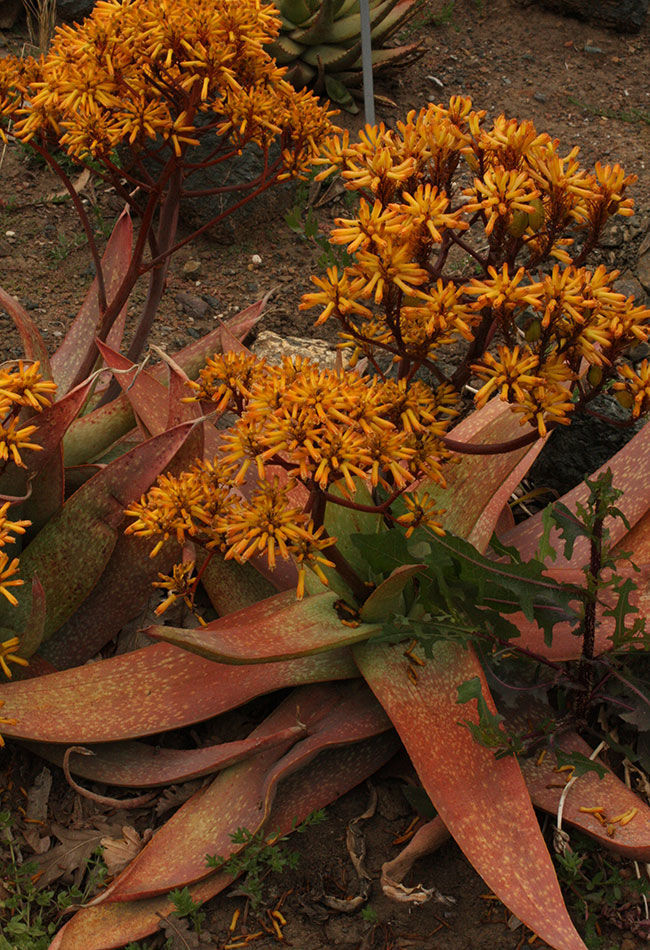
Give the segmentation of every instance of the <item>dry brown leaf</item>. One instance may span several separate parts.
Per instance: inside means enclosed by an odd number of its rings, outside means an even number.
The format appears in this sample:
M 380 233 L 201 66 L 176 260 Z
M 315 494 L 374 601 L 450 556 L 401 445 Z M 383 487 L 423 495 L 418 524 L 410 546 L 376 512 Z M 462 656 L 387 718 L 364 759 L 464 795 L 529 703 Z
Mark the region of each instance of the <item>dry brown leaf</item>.
M 177 808 L 186 801 L 205 784 L 205 780 L 199 779 L 177 785 L 173 785 L 164 789 L 158 798 L 155 808 L 155 814 L 160 817 L 173 808 Z
M 114 876 L 124 869 L 127 865 L 133 859 L 152 836 L 152 829 L 146 829 L 141 837 L 135 829 L 128 825 L 124 825 L 121 830 L 122 834 L 120 838 L 116 838 L 108 836 L 101 839 L 100 844 L 104 848 L 103 859 L 110 875 Z
M 201 942 L 197 933 L 190 929 L 190 924 L 188 920 L 171 915 L 169 918 L 161 918 L 159 927 L 164 933 L 167 939 L 166 946 L 170 950 L 192 950 L 199 947 Z
M 33 784 L 27 793 L 26 822 L 22 835 L 25 841 L 36 854 L 44 854 L 50 848 L 51 840 L 49 834 L 42 835 L 50 829 L 47 823 L 48 813 L 48 804 L 52 783 L 52 774 L 45 766 L 35 779 Z
M 69 829 L 52 822 L 52 831 L 60 841 L 45 854 L 37 856 L 34 861 L 42 872 L 38 880 L 38 886 L 43 887 L 61 878 L 72 881 L 79 886 L 87 869 L 87 863 L 93 852 L 100 845 L 102 837 L 110 834 L 119 835 L 124 812 L 116 822 L 113 818 L 113 824 L 97 815 L 95 824 L 100 827 Z
M 79 175 L 73 183 L 73 187 L 78 194 L 80 194 L 85 190 L 91 191 L 91 173 L 89 169 L 84 169 Z M 47 196 L 46 201 L 56 201 L 56 200 L 69 197 L 69 191 L 65 188 Z

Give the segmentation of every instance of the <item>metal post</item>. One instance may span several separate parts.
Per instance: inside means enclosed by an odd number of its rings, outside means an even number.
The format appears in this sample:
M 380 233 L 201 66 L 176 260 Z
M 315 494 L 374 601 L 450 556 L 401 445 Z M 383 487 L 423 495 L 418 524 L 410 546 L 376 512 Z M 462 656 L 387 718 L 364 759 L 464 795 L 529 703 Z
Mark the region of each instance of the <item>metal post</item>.
M 362 49 L 362 61 L 364 102 L 365 124 L 375 125 L 375 117 L 372 62 L 372 53 L 369 0 L 360 0 L 361 45 Z

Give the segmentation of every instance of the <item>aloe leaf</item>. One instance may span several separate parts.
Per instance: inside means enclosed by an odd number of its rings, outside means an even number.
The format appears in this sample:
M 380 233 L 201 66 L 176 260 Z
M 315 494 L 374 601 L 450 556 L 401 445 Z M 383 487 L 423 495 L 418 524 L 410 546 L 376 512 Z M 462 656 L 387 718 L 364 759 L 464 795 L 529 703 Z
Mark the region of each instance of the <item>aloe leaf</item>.
M 141 737 L 189 725 L 237 707 L 264 693 L 302 683 L 354 678 L 359 674 L 347 649 L 295 660 L 247 667 L 219 664 L 165 644 L 156 644 L 134 652 L 29 680 L 0 684 L 0 700 L 4 701 L 3 715 L 17 719 L 16 725 L 2 725 L 2 735 L 38 741 L 78 744 L 113 741 Z
M 122 394 L 108 404 L 96 409 L 75 421 L 64 439 L 64 453 L 66 465 L 74 465 L 96 460 L 116 441 L 127 433 L 136 424 L 131 406 L 126 396 Z M 175 354 L 174 358 L 190 378 L 194 378 L 205 364 L 208 357 L 221 350 L 221 328 L 217 328 L 198 340 L 194 341 Z M 269 295 L 225 321 L 225 325 L 238 339 L 243 339 L 260 319 Z M 162 384 L 166 367 L 161 364 L 151 369 L 151 376 Z
M 320 0 L 320 2 L 315 15 L 306 28 L 293 31 L 290 38 L 297 43 L 304 45 L 321 44 L 334 41 L 330 39 L 330 35 L 334 22 L 334 0 Z
M 104 453 L 107 448 L 135 426 L 135 416 L 126 395 L 122 394 L 108 404 L 97 408 L 75 420 L 66 434 L 63 441 L 65 466 L 74 466 L 94 461 Z
M 276 61 L 279 66 L 283 66 L 288 65 L 301 55 L 303 47 L 288 36 L 281 35 L 265 46 L 266 50 Z
M 37 575 L 44 588 L 48 609 L 44 633 L 45 640 L 52 635 L 75 611 L 94 587 L 108 561 L 118 537 L 118 528 L 124 518 L 123 509 L 145 491 L 161 470 L 167 466 L 191 431 L 192 423 L 187 423 L 152 439 L 113 462 L 84 484 L 42 529 L 21 554 L 21 573 L 24 578 Z M 27 585 L 18 589 L 16 606 L 0 604 L 0 624 L 19 631 L 31 609 L 31 591 Z
M 325 515 L 325 527 L 328 534 L 335 539 L 337 547 L 343 556 L 350 564 L 363 578 L 367 577 L 368 565 L 358 548 L 350 538 L 357 534 L 366 534 L 379 533 L 383 530 L 382 519 L 375 514 L 346 508 L 334 503 L 328 503 Z M 354 478 L 354 482 L 356 490 L 353 499 L 356 503 L 364 505 L 374 505 L 373 498 L 366 484 L 360 478 Z M 333 495 L 345 497 L 338 486 L 333 486 L 331 491 Z
M 343 624 L 334 607 L 337 595 L 329 591 L 297 601 L 294 591 L 285 591 L 237 612 L 231 613 L 195 630 L 165 626 L 151 626 L 145 632 L 153 639 L 162 640 L 207 658 L 226 663 L 253 664 L 286 660 L 294 657 L 309 656 L 352 644 L 371 636 L 378 628 L 369 624 L 362 624 L 352 627 Z
M 27 312 L 15 298 L 0 288 L 0 306 L 12 319 L 17 329 L 21 339 L 26 357 L 31 360 L 39 361 L 41 372 L 44 378 L 51 379 L 52 373 L 48 351 L 39 330 Z
M 354 99 L 343 82 L 329 75 L 325 75 L 324 80 L 325 92 L 329 99 L 338 105 L 342 106 L 347 111 L 354 114 L 358 112 L 359 110 Z
M 311 4 L 305 0 L 281 0 L 277 5 L 281 15 L 296 25 L 300 24 L 312 16 L 313 8 Z
M 390 759 L 397 749 L 397 741 L 392 733 L 385 734 L 342 748 L 326 750 L 303 769 L 282 781 L 267 822 L 268 830 L 282 835 L 289 833 L 311 813 L 327 805 L 366 779 Z M 173 913 L 176 908 L 167 895 L 138 901 L 106 903 L 83 908 L 59 931 L 49 950 L 103 950 L 122 947 L 128 942 L 141 939 L 159 930 L 161 920 Z M 216 871 L 199 883 L 189 887 L 193 900 L 204 902 L 224 890 L 234 880 L 233 876 L 221 871 Z
M 124 626 L 143 614 L 143 606 L 150 602 L 153 592 L 152 584 L 157 580 L 159 573 L 169 573 L 178 556 L 178 547 L 173 539 L 164 545 L 155 559 L 148 558 L 141 539 L 120 533 L 101 577 L 101 582 L 94 587 L 75 611 L 41 647 L 40 655 L 60 670 L 81 665 L 93 657 L 108 643 L 113 640 Z
M 61 344 L 51 359 L 53 377 L 62 393 L 69 390 L 77 376 L 80 366 L 92 359 L 92 355 L 95 351 L 95 338 L 102 320 L 98 299 L 98 282 L 96 277 L 87 293 L 75 319 L 69 328 Z M 130 263 L 133 231 L 131 219 L 126 209 L 118 219 L 112 232 L 101 260 L 107 300 L 109 303 L 119 288 Z
M 288 68 L 285 79 L 293 85 L 296 89 L 300 89 L 306 86 L 310 83 L 317 77 L 318 73 L 316 69 L 300 61 L 294 61 Z
M 614 554 L 622 551 L 626 551 L 630 553 L 634 562 L 639 563 L 650 564 L 650 509 L 637 522 L 613 547 Z
M 311 66 L 318 67 L 321 63 L 325 71 L 336 72 L 347 68 L 358 59 L 361 51 L 360 41 L 348 50 L 343 50 L 337 46 L 324 44 L 307 48 L 302 54 L 302 59 Z
M 445 528 L 468 540 L 482 551 L 486 549 L 500 515 L 514 489 L 525 475 L 544 445 L 544 441 L 540 439 L 530 447 L 498 455 L 475 455 L 461 454 L 455 463 L 448 466 L 445 472 L 446 488 L 427 481 L 422 485 L 444 511 L 442 521 Z M 522 429 L 509 406 L 494 398 L 482 409 L 472 413 L 448 434 L 456 442 L 488 445 L 509 440 L 521 434 Z
M 590 476 L 590 481 L 610 469 L 613 475 L 613 486 L 625 492 L 616 504 L 632 528 L 650 511 L 650 494 L 648 490 L 648 462 L 650 458 L 650 421 L 617 453 Z M 533 557 L 543 533 L 542 516 L 541 512 L 516 526 L 502 538 L 502 542 L 517 548 L 524 560 Z M 583 481 L 559 500 L 574 512 L 578 503 L 586 506 L 589 490 Z M 628 530 L 622 520 L 608 518 L 606 522 L 612 544 L 619 544 L 624 549 L 628 549 L 625 540 Z M 581 566 L 589 560 L 589 543 L 587 538 L 578 538 L 570 562 Z M 557 556 L 553 563 L 557 567 L 568 566 L 556 530 L 551 532 L 551 545 L 556 548 Z
M 650 807 L 622 782 L 603 763 L 598 763 L 605 772 L 602 778 L 594 771 L 587 771 L 576 779 L 566 796 L 563 807 L 563 820 L 599 842 L 604 847 L 629 859 L 646 862 L 650 860 Z M 534 805 L 557 816 L 560 798 L 571 773 L 557 771 L 558 765 L 555 752 L 550 748 L 544 757 L 533 756 L 519 760 L 521 769 Z M 588 759 L 594 750 L 575 733 L 565 733 L 557 738 L 557 747 L 570 756 L 575 753 Z M 580 808 L 602 808 L 600 821 L 596 814 L 579 810 Z M 634 808 L 635 812 L 629 823 L 621 824 L 620 817 L 630 813 Z M 607 819 L 620 818 L 613 823 Z
M 42 641 L 45 627 L 46 613 L 46 604 L 45 593 L 38 577 L 34 576 L 31 582 L 32 593 L 30 613 L 25 624 L 20 633 L 20 655 L 25 656 L 31 656 L 38 648 Z
M 406 675 L 407 664 L 400 649 L 374 645 L 354 648 L 354 655 L 361 672 L 393 722 L 423 784 L 441 818 L 477 872 L 508 908 L 543 940 L 559 950 L 586 950 L 565 909 L 558 882 L 518 765 L 514 758 L 495 759 L 493 752 L 475 741 L 467 728 L 459 721 L 462 717 L 457 701 L 458 686 L 478 676 L 489 705 L 494 709 L 481 667 L 471 648 L 465 650 L 451 643 L 434 645 L 434 659 L 419 669 L 415 684 Z
M 359 683 L 305 687 L 294 692 L 254 730 L 250 737 L 261 737 L 301 723 L 307 727 L 308 737 L 299 742 L 295 736 L 277 747 L 221 772 L 208 787 L 189 799 L 153 837 L 131 863 L 94 902 L 143 899 L 199 880 L 211 873 L 205 859 L 206 854 L 226 855 L 240 850 L 244 845 L 233 845 L 229 834 L 238 827 L 246 827 L 253 835 L 265 825 L 280 780 L 311 761 L 318 753 L 328 747 L 344 745 L 387 731 L 391 724 L 371 693 Z
M 239 563 L 233 560 L 226 561 L 222 556 L 216 555 L 212 557 L 204 568 L 203 562 L 197 562 L 197 571 L 201 571 L 201 583 L 217 613 L 222 616 L 250 606 L 273 595 L 275 591 L 274 586 L 256 570 L 250 562 Z
M 41 450 L 28 453 L 25 459 L 27 467 L 23 469 L 11 466 L 0 479 L 0 493 L 8 495 L 17 495 L 29 492 L 30 498 L 21 508 L 20 517 L 29 519 L 32 523 L 32 534 L 56 513 L 63 503 L 64 485 L 62 439 L 79 412 L 90 389 L 91 383 L 86 381 L 61 399 L 25 420 L 26 425 L 32 424 L 38 426 L 34 438 Z
M 576 624 L 561 622 L 555 624 L 552 633 L 552 642 L 548 643 L 544 637 L 544 631 L 534 620 L 528 619 L 520 614 L 514 614 L 509 619 L 519 629 L 519 637 L 512 639 L 513 647 L 521 647 L 546 658 L 556 661 L 576 660 L 582 656 L 582 639 L 575 634 Z M 623 572 L 639 585 L 630 595 L 630 604 L 637 609 L 639 617 L 650 619 L 650 585 L 646 582 L 650 576 L 650 564 L 638 565 L 639 571 Z M 616 618 L 606 613 L 607 603 L 598 603 L 594 649 L 596 656 L 613 649 L 612 638 L 616 629 Z M 553 568 L 544 571 L 550 579 L 564 585 L 572 585 L 580 588 L 584 586 L 585 579 L 583 571 L 574 568 Z
M 359 613 L 360 618 L 366 622 L 374 623 L 385 619 L 395 612 L 401 613 L 403 604 L 403 591 L 413 577 L 426 569 L 425 565 L 419 564 L 405 564 L 395 569 L 370 595 L 364 603 Z
M 124 787 L 149 788 L 187 781 L 219 771 L 259 753 L 274 749 L 288 740 L 295 741 L 305 734 L 304 726 L 294 725 L 262 737 L 255 737 L 203 747 L 186 749 L 166 748 L 141 742 L 130 741 L 89 745 L 84 746 L 92 755 L 70 755 L 69 771 L 88 780 Z M 48 743 L 25 742 L 26 746 L 42 758 L 59 766 L 63 764 L 65 747 Z
M 166 430 L 169 393 L 164 385 L 153 377 L 147 370 L 143 370 L 126 357 L 116 352 L 100 341 L 96 344 L 106 365 L 115 372 L 115 378 L 126 395 L 136 415 L 144 424 L 151 435 L 157 435 Z

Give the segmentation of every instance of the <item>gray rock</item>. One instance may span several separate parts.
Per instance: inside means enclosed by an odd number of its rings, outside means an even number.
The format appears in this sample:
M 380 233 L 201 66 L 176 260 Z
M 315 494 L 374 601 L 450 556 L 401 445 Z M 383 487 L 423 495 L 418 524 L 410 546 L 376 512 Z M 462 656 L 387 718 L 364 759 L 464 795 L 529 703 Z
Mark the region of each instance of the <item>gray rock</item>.
M 199 260 L 190 259 L 183 264 L 182 271 L 183 276 L 194 278 L 200 274 L 202 266 Z
M 617 248 L 622 246 L 625 240 L 625 234 L 623 226 L 619 223 L 610 219 L 605 228 L 602 234 L 599 242 L 602 247 L 609 248 Z
M 336 361 L 337 352 L 334 346 L 326 340 L 314 339 L 291 336 L 283 337 L 271 331 L 261 331 L 251 348 L 258 357 L 265 358 L 268 362 L 276 364 L 280 363 L 283 357 L 299 355 L 310 359 L 318 363 L 322 368 L 334 368 Z
M 633 296 L 637 304 L 643 303 L 645 299 L 646 295 L 644 288 L 640 282 L 630 270 L 626 270 L 616 282 L 614 288 L 617 292 L 622 293 L 627 297 Z
M 198 318 L 203 318 L 211 309 L 210 305 L 203 299 L 195 294 L 190 293 L 183 291 L 178 291 L 175 295 L 175 300 L 183 311 L 190 316 Z

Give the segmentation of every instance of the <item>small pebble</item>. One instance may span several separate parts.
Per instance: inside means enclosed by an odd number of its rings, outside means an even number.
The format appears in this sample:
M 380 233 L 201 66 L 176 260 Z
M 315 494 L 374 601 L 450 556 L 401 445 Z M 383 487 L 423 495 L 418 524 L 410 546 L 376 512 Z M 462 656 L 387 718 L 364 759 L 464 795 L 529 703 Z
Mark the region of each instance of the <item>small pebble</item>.
M 6 237 L 12 238 L 16 236 L 16 232 L 13 230 L 8 230 L 4 233 Z
M 603 50 L 600 47 L 587 44 L 585 44 L 584 49 L 585 52 L 591 54 L 602 54 Z
M 538 102 L 543 103 L 547 102 L 546 101 L 546 96 L 542 93 L 537 91 L 533 95 L 533 99 Z
M 262 263 L 262 259 L 260 255 L 258 254 L 253 254 L 251 258 L 251 263 L 254 265 L 261 265 Z
M 201 268 L 201 262 L 198 260 L 194 260 L 190 259 L 183 264 L 182 271 L 182 275 L 190 277 L 195 277 L 200 272 Z

